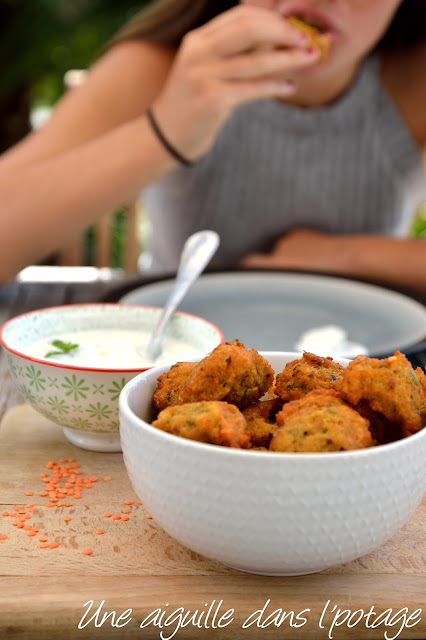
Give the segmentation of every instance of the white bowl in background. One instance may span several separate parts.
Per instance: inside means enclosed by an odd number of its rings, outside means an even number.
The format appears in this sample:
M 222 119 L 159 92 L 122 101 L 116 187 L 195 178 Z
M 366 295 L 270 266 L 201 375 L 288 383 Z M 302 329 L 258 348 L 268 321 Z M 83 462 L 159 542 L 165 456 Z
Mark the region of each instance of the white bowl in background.
M 161 308 L 116 304 L 80 304 L 41 309 L 18 316 L 6 322 L 0 330 L 0 343 L 4 350 L 13 381 L 29 403 L 39 412 L 63 428 L 68 440 L 79 447 L 95 451 L 121 451 L 118 415 L 118 400 L 120 392 L 127 382 L 148 367 L 142 365 L 135 368 L 125 367 L 122 362 L 117 366 L 92 365 L 79 363 L 77 351 L 72 365 L 30 355 L 35 341 L 53 340 L 62 334 L 78 331 L 105 329 L 154 330 L 162 312 Z M 200 358 L 206 355 L 224 340 L 222 332 L 213 324 L 201 318 L 177 311 L 172 318 L 166 334 L 196 349 Z M 169 363 L 173 363 L 176 359 L 170 358 Z
M 400 441 L 361 450 L 324 453 L 280 453 L 233 449 L 184 439 L 152 427 L 152 396 L 159 375 L 167 370 L 166 366 L 152 369 L 134 378 L 123 388 L 119 403 L 120 434 L 126 468 L 134 489 L 157 523 L 174 538 L 195 552 L 242 571 L 266 575 L 299 575 L 316 572 L 356 559 L 378 548 L 396 533 L 410 517 L 421 501 L 426 486 L 426 429 Z M 278 374 L 288 362 L 301 357 L 300 353 L 262 352 Z M 335 359 L 345 366 L 349 360 Z

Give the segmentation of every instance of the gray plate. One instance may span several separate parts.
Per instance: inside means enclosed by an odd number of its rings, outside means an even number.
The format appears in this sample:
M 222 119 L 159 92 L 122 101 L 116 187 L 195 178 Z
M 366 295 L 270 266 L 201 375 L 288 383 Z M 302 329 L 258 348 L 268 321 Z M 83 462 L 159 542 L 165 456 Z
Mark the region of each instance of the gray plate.
M 349 340 L 366 345 L 370 355 L 384 355 L 417 343 L 426 337 L 426 310 L 424 306 L 405 295 L 373 285 L 333 277 L 290 273 L 246 272 L 229 272 L 217 274 L 205 274 L 200 277 L 181 304 L 179 309 L 205 318 L 221 328 L 227 340 L 240 339 L 246 346 L 260 350 L 292 351 L 302 332 L 315 327 L 331 324 L 340 326 L 347 331 Z M 120 299 L 121 303 L 163 306 L 173 286 L 173 280 L 165 280 L 135 289 Z

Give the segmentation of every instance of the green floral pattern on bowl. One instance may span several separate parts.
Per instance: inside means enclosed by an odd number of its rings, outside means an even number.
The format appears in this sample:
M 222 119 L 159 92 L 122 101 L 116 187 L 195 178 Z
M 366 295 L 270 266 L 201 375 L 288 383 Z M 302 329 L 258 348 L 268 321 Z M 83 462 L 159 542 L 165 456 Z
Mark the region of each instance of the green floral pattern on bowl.
M 50 365 L 34 364 L 28 365 L 28 361 L 14 354 L 8 354 L 7 361 L 11 375 L 17 387 L 29 403 L 38 411 L 54 422 L 62 426 L 88 431 L 105 432 L 118 431 L 119 427 L 118 418 L 118 397 L 125 384 L 136 375 L 136 372 L 115 374 L 103 371 L 82 371 L 78 374 L 60 368 L 57 375 L 49 375 Z M 101 373 L 103 382 L 99 382 L 99 373 Z
M 34 358 L 25 354 L 25 350 L 38 339 L 45 338 L 53 339 L 57 335 L 68 332 L 103 328 L 154 329 L 162 310 L 158 308 L 115 304 L 86 304 L 44 309 L 19 316 L 6 323 L 0 331 L 0 341 L 6 353 L 9 371 L 16 386 L 31 405 L 39 412 L 60 426 L 86 432 L 103 433 L 119 433 L 118 400 L 121 391 L 127 382 L 145 369 L 106 369 L 81 367 L 61 364 Z M 198 349 L 201 355 L 207 354 L 223 340 L 223 335 L 214 325 L 200 318 L 178 312 L 172 319 L 169 330 L 174 337 L 189 342 Z

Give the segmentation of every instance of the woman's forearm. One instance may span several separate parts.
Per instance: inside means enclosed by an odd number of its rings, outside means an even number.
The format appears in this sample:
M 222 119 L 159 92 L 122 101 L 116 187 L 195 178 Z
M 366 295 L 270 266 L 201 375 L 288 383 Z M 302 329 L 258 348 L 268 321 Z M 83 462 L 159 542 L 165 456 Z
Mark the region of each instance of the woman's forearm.
M 135 199 L 142 188 L 178 164 L 167 153 L 156 138 L 144 116 L 127 123 L 96 139 L 52 158 L 20 167 L 3 168 L 0 172 L 0 200 L 2 204 L 0 211 L 2 250 L 0 254 L 0 282 L 6 281 L 24 266 L 40 259 L 69 242 L 72 237 L 79 234 L 103 215 Z
M 417 238 L 394 238 L 386 236 L 367 235 L 367 236 L 354 236 L 351 254 L 353 261 L 347 260 L 347 274 L 379 280 L 389 284 L 413 290 L 426 296 L 426 239 Z
M 332 235 L 304 229 L 298 229 L 280 238 L 270 254 L 251 254 L 242 261 L 243 266 L 263 268 L 284 268 L 327 272 L 380 281 L 398 287 L 406 288 L 426 295 L 426 239 L 416 239 L 412 238 L 402 239 L 379 235 Z

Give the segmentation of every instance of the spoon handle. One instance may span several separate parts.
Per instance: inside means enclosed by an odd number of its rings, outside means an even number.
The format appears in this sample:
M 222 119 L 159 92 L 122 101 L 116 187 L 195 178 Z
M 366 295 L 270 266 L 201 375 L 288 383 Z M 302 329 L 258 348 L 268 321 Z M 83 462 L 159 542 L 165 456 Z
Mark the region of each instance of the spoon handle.
M 209 262 L 219 246 L 220 239 L 216 232 L 208 230 L 204 230 L 191 235 L 186 241 L 183 248 L 180 260 L 174 287 L 166 303 L 158 324 L 153 332 L 152 337 L 147 347 L 147 354 L 153 360 L 157 359 L 161 353 L 162 349 L 162 341 L 164 331 L 172 315 L 183 298 Z

